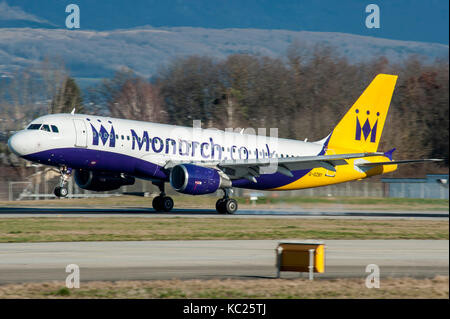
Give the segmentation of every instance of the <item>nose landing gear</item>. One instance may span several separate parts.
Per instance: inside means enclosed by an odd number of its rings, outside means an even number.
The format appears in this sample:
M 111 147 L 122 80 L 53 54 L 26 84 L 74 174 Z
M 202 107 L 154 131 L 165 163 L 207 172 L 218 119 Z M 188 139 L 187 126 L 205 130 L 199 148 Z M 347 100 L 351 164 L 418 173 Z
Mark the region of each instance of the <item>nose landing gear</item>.
M 224 197 L 220 199 L 216 202 L 216 210 L 221 214 L 233 214 L 237 211 L 238 207 L 237 201 L 231 198 L 229 198 L 229 194 L 231 193 L 231 189 L 223 189 L 224 193 Z
M 152 183 L 157 186 L 161 192 L 159 196 L 155 197 L 152 202 L 152 205 L 155 210 L 159 212 L 162 211 L 167 212 L 171 211 L 174 206 L 174 202 L 172 198 L 165 195 L 164 186 L 165 186 L 164 182 L 160 182 L 156 183 Z
M 68 194 L 68 190 L 66 186 L 67 181 L 70 177 L 72 172 L 72 169 L 64 166 L 60 168 L 60 174 L 61 174 L 59 186 L 55 187 L 54 192 L 55 196 L 59 197 L 58 198 L 62 197 L 66 197 Z

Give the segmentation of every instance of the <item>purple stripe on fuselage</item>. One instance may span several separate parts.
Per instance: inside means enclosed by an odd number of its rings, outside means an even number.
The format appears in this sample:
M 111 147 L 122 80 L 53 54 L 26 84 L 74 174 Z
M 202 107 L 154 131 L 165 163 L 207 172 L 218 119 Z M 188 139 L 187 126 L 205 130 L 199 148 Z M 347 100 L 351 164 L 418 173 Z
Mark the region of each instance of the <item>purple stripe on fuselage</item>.
M 139 178 L 148 179 L 161 179 L 167 181 L 169 180 L 169 171 L 158 165 L 131 156 L 100 150 L 96 150 L 81 148 L 59 148 L 40 152 L 24 156 L 25 159 L 47 165 L 56 166 L 66 165 L 74 169 L 83 169 L 103 171 L 111 171 L 125 173 Z M 279 173 L 262 175 L 256 178 L 258 183 L 254 183 L 246 179 L 232 180 L 233 187 L 264 190 L 283 186 L 296 181 L 306 175 L 312 169 L 304 170 L 292 171 L 294 177 L 289 177 Z M 321 151 L 318 155 L 324 155 L 326 151 L 331 134 L 325 142 Z
M 125 173 L 132 175 L 139 178 L 155 178 L 168 180 L 168 175 L 163 168 L 155 164 L 131 156 L 105 151 L 80 148 L 59 148 L 40 152 L 24 156 L 23 157 L 28 160 L 48 165 L 55 166 L 66 165 L 74 169 L 83 169 L 105 171 L 111 171 Z

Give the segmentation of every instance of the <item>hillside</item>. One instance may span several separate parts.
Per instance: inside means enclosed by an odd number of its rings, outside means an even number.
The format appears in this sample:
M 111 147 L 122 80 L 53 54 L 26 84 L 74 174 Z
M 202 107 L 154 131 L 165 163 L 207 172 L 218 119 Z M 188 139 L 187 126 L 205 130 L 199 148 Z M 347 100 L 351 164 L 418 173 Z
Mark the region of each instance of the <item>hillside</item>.
M 401 62 L 410 54 L 422 55 L 424 61 L 448 57 L 448 45 L 433 43 L 391 40 L 343 33 L 254 29 L 215 29 L 184 27 L 161 28 L 141 27 L 140 28 L 105 31 L 28 28 L 8 28 L 0 29 L 0 72 L 5 76 L 16 68 L 30 65 L 46 56 L 57 56 L 63 59 L 73 75 L 80 78 L 98 78 L 111 76 L 114 71 L 122 67 L 127 67 L 146 77 L 150 76 L 173 57 L 192 55 L 207 55 L 219 58 L 235 53 L 248 53 L 275 57 L 284 55 L 288 46 L 293 42 L 297 42 L 306 47 L 312 47 L 317 44 L 321 44 L 333 46 L 352 63 L 363 61 L 380 56 L 385 56 L 392 62 Z

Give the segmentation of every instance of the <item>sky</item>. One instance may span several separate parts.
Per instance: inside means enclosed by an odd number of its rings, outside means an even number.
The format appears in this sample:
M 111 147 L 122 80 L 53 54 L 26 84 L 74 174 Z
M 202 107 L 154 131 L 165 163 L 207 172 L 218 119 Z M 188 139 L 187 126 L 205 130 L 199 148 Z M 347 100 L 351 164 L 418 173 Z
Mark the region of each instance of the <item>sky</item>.
M 81 28 L 89 30 L 104 30 L 134 28 L 142 26 L 167 27 L 185 26 L 211 28 L 241 28 L 280 29 L 300 31 L 340 32 L 399 40 L 430 42 L 448 44 L 449 32 L 449 0 L 397 0 L 393 1 L 381 0 L 345 0 L 341 1 L 329 0 L 190 0 L 97 0 L 0 0 L 0 27 L 27 27 L 64 28 L 66 16 L 65 7 L 72 2 L 80 7 Z M 368 14 L 365 10 L 366 6 L 372 3 L 380 7 L 380 28 L 366 28 L 365 21 Z

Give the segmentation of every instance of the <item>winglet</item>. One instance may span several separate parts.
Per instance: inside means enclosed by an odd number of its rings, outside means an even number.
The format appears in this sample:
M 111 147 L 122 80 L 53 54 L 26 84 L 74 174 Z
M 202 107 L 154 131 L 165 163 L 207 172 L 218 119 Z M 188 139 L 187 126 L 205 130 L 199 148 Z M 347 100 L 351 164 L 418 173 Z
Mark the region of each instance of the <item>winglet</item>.
M 73 115 L 75 114 L 75 109 L 74 107 L 70 114 Z
M 392 149 L 384 153 L 384 156 L 388 157 L 392 162 L 393 158 L 393 156 L 392 158 L 393 152 L 397 149 L 395 148 Z

